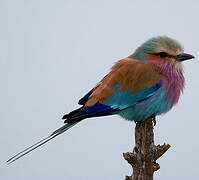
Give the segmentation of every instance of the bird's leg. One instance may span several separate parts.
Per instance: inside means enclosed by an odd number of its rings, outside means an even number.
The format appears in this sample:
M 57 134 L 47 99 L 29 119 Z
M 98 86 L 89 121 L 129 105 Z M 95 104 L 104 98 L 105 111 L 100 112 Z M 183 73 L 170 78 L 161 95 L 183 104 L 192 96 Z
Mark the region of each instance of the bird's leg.
M 133 122 L 137 123 L 135 124 L 139 126 L 144 124 L 145 122 L 145 121 L 149 120 L 149 121 L 152 120 L 153 124 L 153 128 L 156 124 L 156 115 L 153 115 L 151 116 L 147 119 L 144 121 L 135 121 Z
M 152 118 L 153 126 L 153 128 L 156 124 L 156 115 L 152 115 L 151 118 Z

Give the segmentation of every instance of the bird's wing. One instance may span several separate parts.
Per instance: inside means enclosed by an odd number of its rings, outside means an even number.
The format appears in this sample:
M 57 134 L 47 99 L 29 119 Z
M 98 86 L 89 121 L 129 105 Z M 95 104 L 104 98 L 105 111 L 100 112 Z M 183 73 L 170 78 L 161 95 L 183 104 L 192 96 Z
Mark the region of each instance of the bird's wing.
M 160 87 L 162 85 L 161 80 L 161 76 L 151 65 L 146 62 L 135 60 L 131 58 L 125 58 L 125 59 L 118 61 L 111 69 L 110 73 L 105 76 L 94 88 L 81 99 L 80 98 L 79 104 L 84 105 L 84 107 L 93 107 L 97 103 L 106 105 L 110 105 L 113 109 L 113 107 L 117 108 L 122 109 L 129 105 L 133 105 L 134 104 L 145 100 L 151 97 Z
M 65 119 L 65 123 L 73 123 L 81 120 L 87 118 L 93 117 L 104 116 L 114 114 L 121 110 L 129 107 L 146 100 L 153 96 L 160 87 L 161 87 L 162 83 L 160 79 L 161 78 L 160 74 L 156 71 L 154 69 L 150 64 L 130 58 L 126 58 L 117 62 L 112 68 L 109 74 L 108 74 L 90 91 L 82 98 L 79 100 L 79 104 L 84 106 L 71 112 L 63 116 L 63 119 Z

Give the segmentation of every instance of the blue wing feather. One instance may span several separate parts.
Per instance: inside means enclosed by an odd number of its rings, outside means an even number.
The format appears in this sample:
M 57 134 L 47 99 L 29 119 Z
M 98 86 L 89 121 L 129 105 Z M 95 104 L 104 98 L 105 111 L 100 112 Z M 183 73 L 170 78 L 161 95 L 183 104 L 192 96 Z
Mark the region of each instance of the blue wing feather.
M 103 104 L 108 105 L 114 108 L 118 108 L 121 110 L 127 108 L 136 104 L 147 100 L 155 94 L 158 89 L 162 86 L 162 81 L 160 81 L 152 87 L 150 88 L 146 88 L 142 90 L 135 92 L 137 93 L 132 94 L 130 89 L 125 90 L 127 91 L 121 92 L 120 89 L 120 85 L 119 83 L 115 84 L 114 89 L 114 94 L 105 100 Z
M 92 93 L 94 90 L 93 88 L 92 90 L 87 93 L 84 97 L 79 100 L 78 104 L 81 105 L 85 105 L 85 104 L 87 101 L 89 97 Z
M 98 104 L 97 102 L 94 106 L 90 107 L 84 107 L 81 111 L 79 115 L 84 115 L 86 114 L 87 116 L 100 115 L 103 113 L 103 114 L 107 113 L 109 114 L 111 113 L 120 110 L 117 108 L 113 108 L 110 106 L 102 104 L 98 102 Z

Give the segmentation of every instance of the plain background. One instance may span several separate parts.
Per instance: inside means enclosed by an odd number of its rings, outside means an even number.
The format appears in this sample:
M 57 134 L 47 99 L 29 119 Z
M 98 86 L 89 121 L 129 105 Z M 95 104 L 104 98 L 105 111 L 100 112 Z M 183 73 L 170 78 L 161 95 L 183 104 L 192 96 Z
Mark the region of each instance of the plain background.
M 51 142 L 9 166 L 4 163 L 10 156 L 44 137 L 63 124 L 61 119 L 62 115 L 78 107 L 77 102 L 88 91 L 107 73 L 114 62 L 129 55 L 142 43 L 152 37 L 160 35 L 166 35 L 178 40 L 183 45 L 186 52 L 194 55 L 196 60 L 184 62 L 186 82 L 186 89 L 178 104 L 166 115 L 158 117 L 155 129 L 155 140 L 157 144 L 167 142 L 172 146 L 168 152 L 158 160 L 161 168 L 155 175 L 155 179 L 168 180 L 185 180 L 198 178 L 199 125 L 198 112 L 198 61 L 199 1 L 193 0 L 172 0 L 162 1 L 124 0 L 120 1 L 112 0 L 21 0 L 0 0 L 0 124 L 0 180 L 75 180 L 79 179 L 84 180 L 120 180 L 132 173 L 131 167 L 122 157 L 123 152 L 132 151 L 134 144 L 134 123 L 125 121 L 116 116 L 89 119 L 79 124 L 63 135 L 58 137 Z

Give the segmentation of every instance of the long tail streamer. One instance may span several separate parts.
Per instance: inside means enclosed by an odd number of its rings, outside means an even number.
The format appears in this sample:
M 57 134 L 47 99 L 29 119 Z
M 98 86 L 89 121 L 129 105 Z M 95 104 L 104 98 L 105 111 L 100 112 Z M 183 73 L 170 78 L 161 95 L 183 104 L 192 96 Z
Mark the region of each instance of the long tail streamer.
M 35 149 L 41 146 L 57 136 L 61 134 L 69 129 L 78 123 L 79 122 L 73 122 L 75 123 L 70 123 L 66 124 L 60 128 L 56 130 L 49 136 L 32 145 L 20 152 L 15 155 L 6 161 L 8 165 L 9 164 L 10 164 L 27 154 L 34 150 Z

